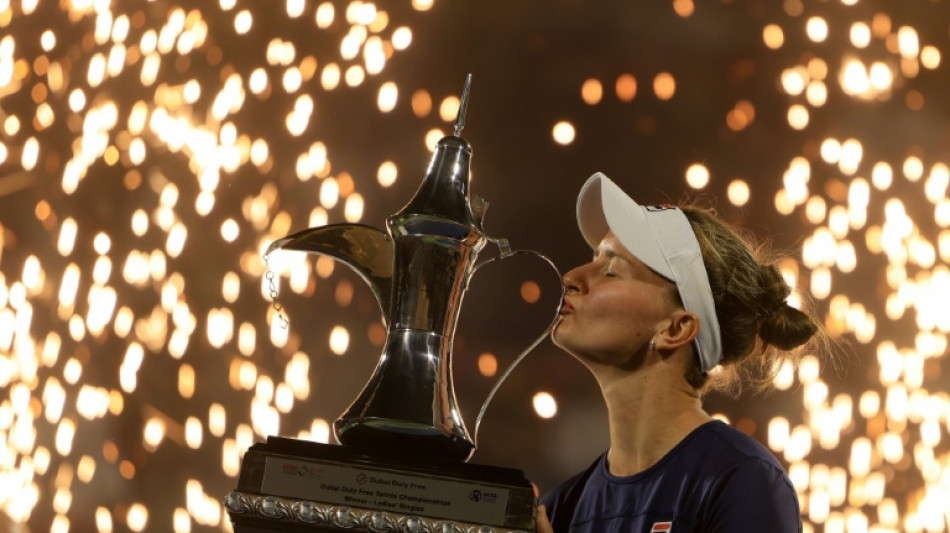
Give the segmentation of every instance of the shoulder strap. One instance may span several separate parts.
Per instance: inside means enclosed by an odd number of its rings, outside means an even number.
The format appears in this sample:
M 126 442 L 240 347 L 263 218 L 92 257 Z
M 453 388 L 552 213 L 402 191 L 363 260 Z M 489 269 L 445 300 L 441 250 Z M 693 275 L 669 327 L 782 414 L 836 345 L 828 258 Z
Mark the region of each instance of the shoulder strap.
M 589 467 L 576 478 L 576 482 L 564 494 L 562 499 L 558 504 L 558 508 L 552 522 L 552 528 L 555 533 L 568 533 L 574 514 L 577 505 L 586 486 L 587 482 L 601 459 L 599 456 Z

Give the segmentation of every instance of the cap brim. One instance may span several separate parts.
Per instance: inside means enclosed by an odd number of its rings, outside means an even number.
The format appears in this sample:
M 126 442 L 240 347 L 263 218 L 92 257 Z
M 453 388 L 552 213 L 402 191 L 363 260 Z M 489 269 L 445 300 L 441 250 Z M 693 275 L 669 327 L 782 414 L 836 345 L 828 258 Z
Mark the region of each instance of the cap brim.
M 643 208 L 625 193 L 612 181 L 598 171 L 586 181 L 579 194 L 577 205 L 577 218 L 579 228 L 588 245 L 595 249 L 608 232 L 612 232 L 622 246 L 649 268 L 670 281 L 675 281 L 674 273 L 656 239 L 645 239 L 641 237 L 647 232 L 655 237 L 655 232 L 647 220 Z

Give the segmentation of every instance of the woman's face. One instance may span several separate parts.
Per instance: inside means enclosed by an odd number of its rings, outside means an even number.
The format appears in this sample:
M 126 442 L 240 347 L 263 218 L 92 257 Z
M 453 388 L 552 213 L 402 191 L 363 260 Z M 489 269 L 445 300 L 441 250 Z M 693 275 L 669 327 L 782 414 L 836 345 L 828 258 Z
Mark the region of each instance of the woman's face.
M 564 276 L 566 290 L 560 318 L 552 334 L 555 344 L 580 359 L 631 369 L 636 365 L 654 335 L 663 328 L 673 311 L 680 308 L 675 297 L 675 285 L 648 268 L 625 249 L 609 232 L 600 243 L 591 262 L 573 269 Z

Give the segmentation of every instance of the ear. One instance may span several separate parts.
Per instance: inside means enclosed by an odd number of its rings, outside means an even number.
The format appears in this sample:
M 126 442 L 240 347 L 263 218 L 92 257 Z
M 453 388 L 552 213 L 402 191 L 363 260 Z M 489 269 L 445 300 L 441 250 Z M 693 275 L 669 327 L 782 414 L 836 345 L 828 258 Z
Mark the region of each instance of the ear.
M 689 345 L 696 337 L 699 331 L 700 325 L 698 317 L 693 313 L 683 310 L 678 310 L 673 313 L 665 327 L 657 332 L 655 336 L 655 349 L 662 351 L 674 351 L 685 345 Z

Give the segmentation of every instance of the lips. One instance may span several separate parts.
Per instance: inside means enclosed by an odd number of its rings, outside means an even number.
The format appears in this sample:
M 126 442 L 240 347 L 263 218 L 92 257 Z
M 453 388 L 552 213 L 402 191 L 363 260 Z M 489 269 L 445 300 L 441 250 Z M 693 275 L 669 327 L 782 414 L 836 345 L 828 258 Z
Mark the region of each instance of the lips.
M 562 303 L 559 313 L 562 315 L 572 313 L 574 308 L 573 307 L 570 303 L 565 300 Z

